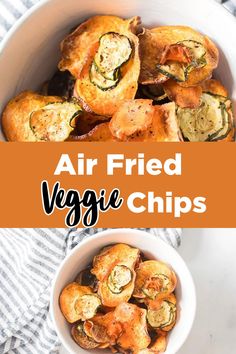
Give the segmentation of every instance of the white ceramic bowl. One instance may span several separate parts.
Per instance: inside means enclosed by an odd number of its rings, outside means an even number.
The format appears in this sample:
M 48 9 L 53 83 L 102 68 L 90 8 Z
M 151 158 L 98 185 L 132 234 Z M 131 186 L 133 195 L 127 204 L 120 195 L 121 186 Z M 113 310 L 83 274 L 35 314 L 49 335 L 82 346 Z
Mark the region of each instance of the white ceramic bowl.
M 121 0 L 117 1 L 105 0 L 68 0 L 64 1 L 58 0 L 43 0 L 24 15 L 10 31 L 1 45 L 0 66 L 0 113 L 8 100 L 21 91 L 27 89 L 36 89 L 54 73 L 59 57 L 59 43 L 72 28 L 85 19 L 95 14 L 112 14 L 124 17 L 129 17 L 140 14 L 145 25 L 150 26 L 169 24 L 176 25 L 180 24 L 191 26 L 208 35 L 215 41 L 221 52 L 220 63 L 216 73 L 229 90 L 231 96 L 234 100 L 234 106 L 236 101 L 236 35 L 236 20 L 232 15 L 214 0 L 139 0 Z M 0 131 L 0 141 L 5 139 Z
M 102 247 L 114 243 L 125 243 L 138 248 L 144 252 L 145 256 L 151 259 L 158 259 L 170 265 L 177 274 L 178 282 L 176 290 L 176 294 L 178 301 L 180 312 L 176 325 L 169 336 L 167 349 L 165 354 L 176 354 L 186 339 L 191 329 L 194 320 L 196 308 L 196 296 L 194 284 L 188 268 L 178 253 L 170 246 L 160 239 L 146 232 L 129 229 L 112 229 L 97 234 L 81 242 L 66 258 L 61 265 L 56 275 L 52 293 L 51 302 L 53 318 L 56 330 L 61 341 L 65 348 L 71 353 L 87 354 L 88 352 L 79 347 L 72 339 L 70 333 L 70 328 L 62 314 L 58 302 L 59 296 L 63 288 L 69 283 L 74 280 L 79 271 L 83 270 L 92 260 Z M 106 352 L 99 349 L 91 351 L 95 354 L 102 354 Z

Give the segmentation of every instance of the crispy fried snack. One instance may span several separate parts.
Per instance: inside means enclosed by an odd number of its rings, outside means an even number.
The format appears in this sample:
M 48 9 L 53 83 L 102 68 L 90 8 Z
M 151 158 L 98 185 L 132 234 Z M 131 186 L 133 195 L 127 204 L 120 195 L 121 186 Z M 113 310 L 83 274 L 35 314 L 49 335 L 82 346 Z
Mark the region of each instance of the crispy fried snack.
M 86 286 L 82 286 L 75 282 L 73 282 L 66 286 L 63 290 L 61 294 L 59 299 L 61 311 L 68 322 L 73 323 L 80 320 L 85 320 L 91 318 L 96 314 L 97 310 L 101 304 L 100 298 L 96 295 L 90 287 Z
M 125 301 L 129 301 L 134 289 L 135 276 L 134 268 L 139 256 L 139 250 L 124 244 L 118 244 L 104 251 L 94 258 L 93 267 L 91 271 L 97 278 L 99 280 L 98 289 L 98 293 L 101 298 L 103 306 L 114 307 Z
M 139 299 L 143 299 L 152 300 L 162 299 L 173 292 L 175 288 L 177 283 L 177 279 L 175 274 L 170 267 L 169 267 L 164 263 L 157 261 L 153 260 L 149 260 L 140 264 L 139 268 L 136 271 L 136 276 L 135 287 L 134 291 L 133 296 Z
M 59 70 L 69 70 L 77 80 L 75 86 L 75 96 L 80 100 L 82 105 L 85 110 L 92 111 L 98 114 L 110 116 L 114 113 L 124 99 L 131 99 L 135 96 L 138 85 L 138 79 L 140 71 L 139 46 L 139 41 L 136 34 L 139 30 L 141 20 L 137 17 L 125 20 L 115 16 L 96 16 L 91 18 L 82 24 L 71 34 L 65 38 L 61 45 L 62 58 L 59 64 Z
M 146 314 L 146 310 L 139 307 L 133 304 L 127 303 L 122 303 L 117 306 L 114 312 L 114 316 L 115 320 L 121 324 L 122 328 L 122 333 L 116 342 L 124 349 L 129 349 L 135 352 L 143 349 L 147 348 L 151 341 L 151 339 L 148 333 L 147 329 Z
M 179 82 L 183 86 L 187 87 L 191 86 L 195 86 L 210 78 L 213 70 L 217 67 L 219 58 L 218 50 L 213 42 L 207 37 L 202 35 L 190 27 L 180 26 L 162 26 L 150 30 L 146 29 L 144 33 L 140 35 L 140 40 L 141 56 L 142 62 L 139 82 L 145 84 L 162 83 L 172 78 Z
M 183 135 L 186 140 L 193 141 L 233 141 L 235 133 L 233 113 L 231 100 L 228 97 L 227 89 L 217 80 L 207 80 L 201 85 L 202 93 L 200 101 L 200 105 L 194 108 L 182 108 L 181 106 L 177 108 L 177 116 L 180 128 Z
M 72 122 L 74 116 L 78 115 L 81 109 L 78 103 L 64 101 L 62 98 L 54 96 L 43 96 L 30 91 L 25 91 L 17 96 L 9 102 L 4 111 L 2 117 L 2 124 L 5 135 L 9 141 L 27 142 L 44 141 L 62 141 L 66 140 L 71 132 L 74 128 Z
M 68 139 L 66 140 L 70 141 L 87 142 L 101 142 L 116 141 L 115 136 L 114 138 L 109 128 L 109 122 L 104 122 L 106 123 L 101 123 L 97 125 L 90 131 L 86 134 L 80 135 L 70 135 Z
M 165 92 L 170 100 L 175 102 L 179 107 L 184 108 L 194 108 L 199 107 L 199 106 L 201 102 L 202 88 L 201 86 L 185 87 L 180 86 L 175 80 L 171 79 L 170 79 L 164 83 L 163 86 Z

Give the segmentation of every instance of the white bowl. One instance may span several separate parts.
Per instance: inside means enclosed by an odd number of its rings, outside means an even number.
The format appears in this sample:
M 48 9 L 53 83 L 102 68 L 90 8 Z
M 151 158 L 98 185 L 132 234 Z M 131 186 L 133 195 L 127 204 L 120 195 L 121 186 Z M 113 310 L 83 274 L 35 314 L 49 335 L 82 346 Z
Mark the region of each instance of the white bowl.
M 214 0 L 177 0 L 121 0 L 117 1 L 103 0 L 69 0 L 65 1 L 57 0 L 45 0 L 40 2 L 24 15 L 10 31 L 1 45 L 0 66 L 0 113 L 8 100 L 21 91 L 27 89 L 36 89 L 54 73 L 60 55 L 59 50 L 59 43 L 72 28 L 85 19 L 95 14 L 112 14 L 124 17 L 130 17 L 139 14 L 146 26 L 152 26 L 168 24 L 173 25 L 183 24 L 191 26 L 208 35 L 215 41 L 221 52 L 220 63 L 215 75 L 225 84 L 234 100 L 234 106 L 236 101 L 236 36 L 232 34 L 236 33 L 236 20 L 232 15 Z M 3 135 L 0 131 L 0 140 L 5 140 Z
M 176 293 L 180 311 L 176 325 L 170 334 L 168 340 L 168 345 L 165 354 L 173 354 L 177 353 L 189 334 L 194 320 L 196 308 L 196 295 L 193 281 L 189 271 L 185 263 L 178 253 L 170 246 L 160 239 L 144 231 L 140 231 L 129 229 L 112 229 L 97 234 L 81 242 L 66 258 L 61 265 L 57 273 L 53 286 L 51 301 L 51 307 L 55 328 L 62 343 L 69 353 L 76 354 L 74 353 L 88 354 L 88 351 L 82 349 L 72 339 L 70 333 L 70 328 L 63 316 L 60 310 L 58 299 L 63 288 L 69 283 L 74 280 L 79 271 L 83 270 L 92 260 L 102 247 L 114 243 L 125 243 L 138 248 L 144 252 L 145 256 L 151 259 L 158 259 L 170 265 L 177 274 L 178 282 Z M 95 354 L 102 354 L 107 352 L 100 349 L 91 351 Z

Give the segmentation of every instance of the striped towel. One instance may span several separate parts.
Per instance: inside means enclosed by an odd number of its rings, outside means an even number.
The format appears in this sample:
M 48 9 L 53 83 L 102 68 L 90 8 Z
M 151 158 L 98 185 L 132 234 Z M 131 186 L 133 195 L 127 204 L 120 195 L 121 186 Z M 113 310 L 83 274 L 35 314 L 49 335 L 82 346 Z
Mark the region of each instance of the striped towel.
M 48 354 L 59 353 L 60 343 L 54 330 L 49 307 L 50 296 L 52 283 L 56 270 L 68 252 L 85 238 L 92 236 L 97 232 L 104 229 L 88 229 L 78 230 L 56 229 L 0 229 L 0 354 L 8 353 L 13 354 Z M 181 240 L 181 229 L 145 229 L 149 232 L 166 241 L 174 247 L 179 247 Z

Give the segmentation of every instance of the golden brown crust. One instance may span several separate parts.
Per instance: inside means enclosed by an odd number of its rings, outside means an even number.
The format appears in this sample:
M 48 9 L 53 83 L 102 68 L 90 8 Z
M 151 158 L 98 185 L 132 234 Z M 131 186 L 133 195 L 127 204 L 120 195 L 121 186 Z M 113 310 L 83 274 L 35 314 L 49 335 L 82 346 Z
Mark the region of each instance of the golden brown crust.
M 140 264 L 139 268 L 136 271 L 136 276 L 135 287 L 133 295 L 134 297 L 142 299 L 146 299 L 150 298 L 145 290 L 146 289 L 154 289 L 155 293 L 153 296 L 152 300 L 156 300 L 165 298 L 168 295 L 172 293 L 175 289 L 177 283 L 177 279 L 175 274 L 172 269 L 165 264 L 159 261 L 152 260 L 148 260 Z M 159 276 L 165 276 L 168 280 L 167 286 L 164 281 L 163 283 L 162 277 L 159 281 Z
M 125 244 L 117 244 L 113 246 L 106 249 L 101 253 L 94 257 L 93 266 L 91 273 L 95 275 L 99 281 L 105 280 L 112 270 L 116 265 L 120 264 L 124 265 L 130 269 L 133 269 L 135 265 L 139 255 L 140 251 L 136 248 L 131 247 Z
M 159 72 L 156 67 L 159 63 L 163 52 L 166 46 L 168 46 L 184 40 L 194 40 L 203 44 L 207 51 L 206 55 L 207 65 L 202 68 L 192 70 L 188 77 L 187 81 L 180 84 L 183 86 L 194 86 L 211 77 L 213 69 L 217 68 L 219 57 L 218 50 L 212 41 L 207 37 L 200 34 L 200 33 L 189 27 L 183 26 L 162 26 L 150 30 L 146 29 L 143 35 L 140 35 L 140 43 L 141 57 L 142 61 L 139 82 L 143 84 L 163 83 L 169 79 L 167 77 Z
M 101 299 L 103 305 L 111 308 L 115 307 L 121 303 L 129 300 L 131 296 L 134 289 L 135 278 L 136 276 L 134 270 L 137 260 L 139 256 L 139 250 L 124 244 L 118 244 L 114 246 L 107 249 L 94 258 L 93 267 L 91 271 L 97 278 L 99 281 L 98 289 L 98 293 Z M 113 269 L 116 265 L 121 265 L 127 267 L 131 271 L 132 275 L 131 281 L 128 284 L 120 293 L 113 293 L 110 288 L 108 284 L 108 279 Z
M 86 134 L 81 135 L 79 136 L 72 135 L 66 140 L 69 141 L 88 142 L 100 142 L 115 141 L 117 140 L 113 137 L 109 128 L 109 123 L 107 122 L 105 123 L 101 123 L 95 126 L 91 131 Z
M 99 343 L 107 344 L 110 345 L 114 345 L 119 337 L 122 331 L 121 325 L 116 321 L 114 316 L 114 312 L 110 312 L 104 315 L 97 315 L 90 320 L 85 321 L 84 326 L 85 333 L 94 340 Z
M 211 80 L 207 80 L 201 84 L 201 85 L 203 92 L 210 93 L 216 95 L 218 95 L 226 97 L 228 96 L 228 92 L 226 88 L 217 80 L 213 79 L 209 79 Z
M 176 112 L 176 107 L 175 103 L 171 102 L 171 103 L 164 104 L 159 106 L 155 106 L 156 115 L 153 124 L 155 135 L 155 141 L 172 142 L 177 142 L 182 140 L 181 133 L 180 133 L 177 121 Z
M 73 282 L 66 286 L 62 291 L 59 299 L 60 307 L 61 310 L 64 316 L 69 323 L 73 323 L 81 319 L 80 314 L 76 312 L 76 303 L 79 298 L 81 298 L 81 296 L 89 294 L 93 294 L 93 292 L 91 288 L 86 286 L 82 286 L 75 282 Z
M 219 95 L 224 97 L 228 97 L 228 92 L 226 88 L 222 85 L 222 83 L 217 80 L 213 79 L 209 79 L 211 80 L 207 80 L 203 83 L 201 85 L 203 92 L 210 93 L 215 95 Z M 221 140 L 218 140 L 218 142 L 233 142 L 235 139 L 235 123 L 234 116 L 232 111 L 231 104 L 230 107 L 228 109 L 228 113 L 230 116 L 232 124 L 232 128 L 227 137 Z
M 164 83 L 163 86 L 165 92 L 170 100 L 175 102 L 179 107 L 184 108 L 197 108 L 200 104 L 202 92 L 202 87 L 200 86 L 188 87 L 181 87 L 175 80 L 171 79 L 170 79 Z
M 29 123 L 30 115 L 32 112 L 40 109 L 46 105 L 53 102 L 62 102 L 61 98 L 53 96 L 43 96 L 38 94 L 31 91 L 26 91 L 21 93 L 11 100 L 9 102 L 5 108 L 2 115 L 2 125 L 4 133 L 8 141 L 23 142 L 33 142 L 37 141 L 36 137 L 30 127 Z
M 136 351 L 141 350 L 147 348 L 151 341 L 150 337 L 147 330 L 146 314 L 146 310 L 142 309 L 137 306 L 133 304 L 127 303 L 122 303 L 118 306 L 117 306 L 114 312 L 114 316 L 115 320 L 121 324 L 123 329 L 122 333 L 118 339 L 117 343 L 124 349 L 131 349 L 132 351 Z
M 139 18 L 136 17 L 126 20 L 113 16 L 94 16 L 83 24 L 62 42 L 62 52 L 63 58 L 59 64 L 60 70 L 69 70 L 77 79 L 75 86 L 75 96 L 79 99 L 81 104 L 86 111 L 94 112 L 100 115 L 111 116 L 125 99 L 133 99 L 136 93 L 138 85 L 138 79 L 140 71 L 139 44 L 138 38 L 135 34 L 139 27 Z M 94 57 L 99 45 L 99 40 L 101 36 L 108 32 L 115 32 L 127 36 L 132 43 L 133 51 L 130 59 L 121 67 L 121 78 L 117 86 L 110 90 L 104 91 L 93 84 L 90 79 L 90 70 Z
M 162 305 L 163 301 L 167 301 L 176 306 L 177 302 L 176 298 L 174 294 L 174 293 L 169 294 L 169 295 L 162 299 L 150 300 L 152 299 L 145 299 L 145 303 L 150 310 L 159 310 Z M 176 323 L 176 314 L 173 322 L 168 326 L 164 327 L 160 330 L 157 330 L 157 332 L 161 331 L 164 334 L 172 330 Z
M 135 34 L 139 31 L 140 23 L 140 17 L 134 17 L 128 20 L 124 20 L 116 16 L 106 15 L 104 16 L 95 16 L 90 18 L 79 26 L 61 42 L 61 50 L 62 58 L 58 65 L 59 69 L 63 71 L 69 70 L 74 77 L 78 78 L 87 59 L 90 56 L 91 48 L 97 47 L 100 37 L 104 34 L 108 32 L 115 32 L 126 35 L 131 33 Z

